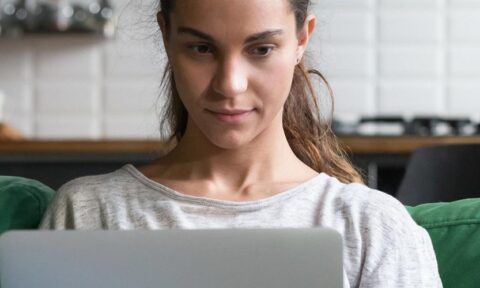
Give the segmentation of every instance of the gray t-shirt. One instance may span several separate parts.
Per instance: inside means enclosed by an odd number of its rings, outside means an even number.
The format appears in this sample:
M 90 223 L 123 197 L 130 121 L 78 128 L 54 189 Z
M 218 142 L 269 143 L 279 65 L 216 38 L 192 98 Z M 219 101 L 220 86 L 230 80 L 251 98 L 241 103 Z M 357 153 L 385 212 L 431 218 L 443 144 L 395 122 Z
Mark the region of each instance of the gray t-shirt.
M 415 223 L 402 204 L 393 197 L 360 184 L 343 184 L 336 179 L 323 173 L 291 189 L 264 199 L 242 202 L 227 201 L 187 195 L 173 190 L 148 178 L 131 165 L 127 165 L 118 170 L 108 174 L 78 178 L 60 187 L 39 228 L 46 229 L 72 229 L 89 230 L 108 229 L 117 230 L 140 229 L 167 229 L 171 228 L 190 229 L 212 228 L 309 227 L 330 227 L 340 232 L 344 239 L 344 287 L 442 287 L 438 272 L 437 264 L 431 241 L 427 232 Z

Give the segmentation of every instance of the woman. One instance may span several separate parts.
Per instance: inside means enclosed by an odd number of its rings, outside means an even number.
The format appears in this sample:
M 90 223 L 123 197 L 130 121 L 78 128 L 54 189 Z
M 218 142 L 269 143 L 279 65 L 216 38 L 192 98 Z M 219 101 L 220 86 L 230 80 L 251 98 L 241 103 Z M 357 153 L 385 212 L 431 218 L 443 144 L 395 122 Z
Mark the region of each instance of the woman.
M 139 168 L 129 165 L 109 174 L 79 178 L 68 183 L 61 188 L 40 227 L 54 229 L 129 229 L 285 227 L 332 227 L 343 235 L 345 244 L 344 275 L 346 287 L 441 287 L 432 245 L 427 232 L 415 224 L 403 206 L 392 197 L 362 185 L 360 176 L 342 155 L 327 125 L 322 124 L 309 77 L 302 62 L 302 57 L 315 26 L 315 17 L 308 14 L 309 0 L 161 0 L 161 10 L 157 16 L 168 58 L 168 65 L 164 78 L 170 97 L 162 127 L 169 127 L 177 146 L 165 156 L 149 165 Z

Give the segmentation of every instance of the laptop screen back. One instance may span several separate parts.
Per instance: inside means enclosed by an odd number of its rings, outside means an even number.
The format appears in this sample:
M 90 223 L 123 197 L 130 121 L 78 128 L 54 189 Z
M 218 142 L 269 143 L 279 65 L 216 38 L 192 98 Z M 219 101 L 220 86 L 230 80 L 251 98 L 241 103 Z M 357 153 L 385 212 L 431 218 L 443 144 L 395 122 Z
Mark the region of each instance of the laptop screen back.
M 340 234 L 330 229 L 311 228 L 313 229 L 240 229 L 128 231 L 38 231 L 8 232 L 0 237 L 0 287 L 5 288 L 35 287 L 40 288 L 65 287 L 72 288 L 98 287 L 107 288 L 131 287 L 142 288 L 165 287 L 180 288 L 293 288 L 342 287 L 342 242 Z

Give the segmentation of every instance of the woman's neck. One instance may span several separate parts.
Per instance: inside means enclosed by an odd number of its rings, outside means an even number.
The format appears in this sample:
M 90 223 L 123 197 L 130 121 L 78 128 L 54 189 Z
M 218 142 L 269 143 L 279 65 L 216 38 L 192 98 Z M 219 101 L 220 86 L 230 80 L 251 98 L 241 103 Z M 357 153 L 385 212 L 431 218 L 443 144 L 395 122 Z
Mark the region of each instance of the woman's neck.
M 162 167 L 159 178 L 168 179 L 207 181 L 214 184 L 214 186 L 224 187 L 229 190 L 238 191 L 259 183 L 281 183 L 300 182 L 318 174 L 298 159 L 289 145 L 282 126 L 267 129 L 250 142 L 235 149 L 224 149 L 214 145 L 199 131 L 195 129 L 188 130 L 175 149 L 159 161 Z

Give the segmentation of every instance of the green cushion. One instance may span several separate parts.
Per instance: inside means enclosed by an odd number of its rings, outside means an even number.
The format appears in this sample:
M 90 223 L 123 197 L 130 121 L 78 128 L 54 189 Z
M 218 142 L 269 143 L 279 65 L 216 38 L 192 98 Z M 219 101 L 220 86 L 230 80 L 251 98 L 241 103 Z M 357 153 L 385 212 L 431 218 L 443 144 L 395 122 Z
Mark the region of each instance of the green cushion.
M 480 279 L 480 198 L 466 199 L 448 203 L 431 203 L 407 208 L 416 222 L 427 230 L 432 240 L 438 263 L 440 275 L 445 288 L 453 287 L 458 288 L 468 288 L 479 287 Z
M 7 230 L 17 229 L 35 229 L 37 228 L 48 205 L 54 195 L 55 191 L 41 183 L 37 181 L 20 177 L 0 176 L 0 235 Z

